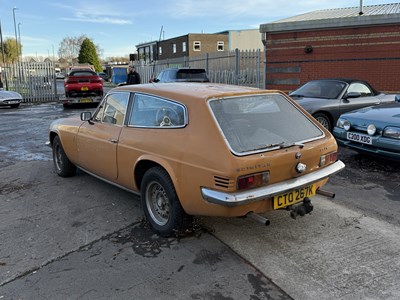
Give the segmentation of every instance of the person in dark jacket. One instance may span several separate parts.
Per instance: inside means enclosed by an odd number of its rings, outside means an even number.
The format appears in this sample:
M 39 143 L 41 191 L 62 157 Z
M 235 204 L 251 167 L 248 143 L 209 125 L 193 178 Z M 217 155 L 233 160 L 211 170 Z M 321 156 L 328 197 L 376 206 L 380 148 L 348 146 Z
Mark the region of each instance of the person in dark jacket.
M 129 66 L 128 68 L 128 72 L 126 84 L 128 85 L 135 84 L 140 84 L 141 81 L 140 76 L 135 70 L 135 67 L 133 66 Z

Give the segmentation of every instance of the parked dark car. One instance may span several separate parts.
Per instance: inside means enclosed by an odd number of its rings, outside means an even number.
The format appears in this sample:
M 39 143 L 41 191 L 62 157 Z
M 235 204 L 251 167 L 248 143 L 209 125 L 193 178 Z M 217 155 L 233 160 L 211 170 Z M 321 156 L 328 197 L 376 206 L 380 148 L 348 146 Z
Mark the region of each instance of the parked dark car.
M 110 78 L 108 74 L 104 72 L 97 72 L 98 76 L 100 76 L 105 82 L 109 82 Z
M 400 96 L 396 96 L 396 102 L 369 107 L 346 113 L 340 116 L 335 128 L 333 129 L 333 133 L 336 138 L 338 143 L 362 153 L 366 153 L 385 157 L 393 159 L 400 160 Z
M 393 102 L 396 95 L 387 95 L 378 91 L 371 86 L 368 82 L 354 79 L 321 79 L 308 82 L 299 88 L 289 94 L 293 99 L 310 113 L 319 122 L 331 132 L 334 125 L 341 114 L 354 110 L 369 106 L 376 105 L 386 102 Z
M 169 68 L 161 71 L 157 77 L 150 81 L 154 82 L 158 82 L 162 83 L 169 82 L 209 82 L 209 79 L 205 70 L 206 69 L 184 68 Z

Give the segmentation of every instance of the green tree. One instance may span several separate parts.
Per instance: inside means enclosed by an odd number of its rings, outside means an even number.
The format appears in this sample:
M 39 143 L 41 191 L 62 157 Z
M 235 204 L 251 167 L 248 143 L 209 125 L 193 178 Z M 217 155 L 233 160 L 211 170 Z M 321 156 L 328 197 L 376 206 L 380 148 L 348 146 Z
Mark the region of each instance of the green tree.
M 4 59 L 6 63 L 14 63 L 18 62 L 18 55 L 21 53 L 22 47 L 20 43 L 18 43 L 18 49 L 17 47 L 16 40 L 12 38 L 6 38 L 3 42 L 4 52 L 5 59 L 4 57 Z M 0 55 L 2 55 L 2 51 L 0 51 Z
M 93 65 L 96 71 L 98 72 L 102 71 L 102 67 L 99 61 L 99 58 L 94 43 L 88 38 L 86 38 L 82 43 L 79 53 L 78 60 L 79 63 L 84 64 L 82 63 L 87 63 Z

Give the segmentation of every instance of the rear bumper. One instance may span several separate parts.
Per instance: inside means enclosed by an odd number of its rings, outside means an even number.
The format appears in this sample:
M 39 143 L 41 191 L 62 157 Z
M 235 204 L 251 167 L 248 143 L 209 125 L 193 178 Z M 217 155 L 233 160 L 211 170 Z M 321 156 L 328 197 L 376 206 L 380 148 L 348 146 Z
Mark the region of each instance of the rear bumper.
M 317 182 L 327 178 L 332 175 L 342 170 L 346 165 L 340 160 L 333 164 L 303 176 L 263 187 L 247 191 L 232 193 L 227 193 L 206 188 L 201 188 L 202 197 L 207 202 L 224 206 L 229 207 L 237 206 L 271 198 L 274 196 L 288 192 Z

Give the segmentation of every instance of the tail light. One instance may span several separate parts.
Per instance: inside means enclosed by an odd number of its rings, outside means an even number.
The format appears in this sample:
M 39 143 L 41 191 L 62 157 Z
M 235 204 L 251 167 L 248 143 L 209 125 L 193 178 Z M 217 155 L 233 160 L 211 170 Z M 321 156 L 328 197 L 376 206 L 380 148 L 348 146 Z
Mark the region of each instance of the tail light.
M 237 182 L 237 186 L 238 190 L 242 190 L 247 189 L 259 187 L 268 184 L 269 180 L 269 172 L 261 172 L 263 173 L 259 173 L 242 176 L 238 178 Z
M 66 78 L 64 81 L 66 82 L 64 83 L 70 84 L 74 83 L 78 83 L 78 80 L 70 78 Z
M 319 166 L 322 167 L 330 164 L 337 161 L 338 159 L 338 152 L 336 151 L 324 155 L 320 157 L 320 161 Z
M 92 79 L 91 82 L 94 83 L 102 83 L 103 82 L 101 78 L 97 79 L 96 77 L 96 79 Z

